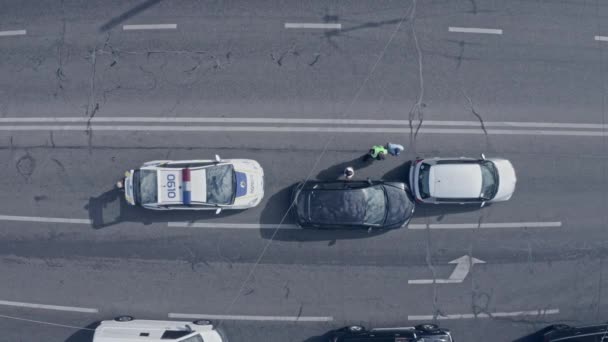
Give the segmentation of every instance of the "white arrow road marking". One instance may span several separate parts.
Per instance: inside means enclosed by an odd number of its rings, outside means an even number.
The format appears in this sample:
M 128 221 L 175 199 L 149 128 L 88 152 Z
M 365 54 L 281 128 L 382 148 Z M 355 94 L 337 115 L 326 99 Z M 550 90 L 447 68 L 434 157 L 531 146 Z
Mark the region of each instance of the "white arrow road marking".
M 486 262 L 469 256 L 465 255 L 461 257 L 456 259 L 449 262 L 449 264 L 457 264 L 454 270 L 448 279 L 421 279 L 409 280 L 407 284 L 431 284 L 435 283 L 439 284 L 462 283 L 470 271 L 473 265 L 480 263 L 484 263 Z

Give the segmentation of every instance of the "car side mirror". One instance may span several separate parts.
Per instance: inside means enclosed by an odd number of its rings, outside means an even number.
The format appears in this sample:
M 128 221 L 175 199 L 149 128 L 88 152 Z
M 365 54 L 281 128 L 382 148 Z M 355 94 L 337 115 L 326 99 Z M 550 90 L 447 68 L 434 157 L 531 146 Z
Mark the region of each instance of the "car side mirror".
M 218 208 L 215 210 L 215 214 L 217 215 L 221 213 L 222 209 L 223 208 Z
M 481 208 L 483 208 L 485 206 L 486 202 L 484 201 L 482 201 L 480 207 Z
M 486 160 L 486 158 L 484 154 L 482 152 L 481 155 L 480 154 L 482 160 Z
M 371 178 L 368 177 L 367 180 L 368 184 L 372 185 L 373 183 L 371 179 Z
M 216 154 L 215 157 L 215 161 L 219 163 L 220 161 L 221 163 L 221 159 L 220 156 Z

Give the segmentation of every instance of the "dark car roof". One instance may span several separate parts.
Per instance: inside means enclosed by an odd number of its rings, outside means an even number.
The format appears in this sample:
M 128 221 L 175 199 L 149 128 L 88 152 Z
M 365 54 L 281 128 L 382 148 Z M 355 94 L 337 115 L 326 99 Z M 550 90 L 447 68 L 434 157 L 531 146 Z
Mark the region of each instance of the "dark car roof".
M 561 341 L 564 342 L 597 342 L 608 340 L 608 325 L 603 324 L 601 325 L 596 325 L 577 327 L 569 327 L 552 331 L 546 334 L 546 341 L 555 342 Z
M 358 188 L 353 190 L 314 190 L 310 192 L 310 217 L 312 222 L 338 222 L 346 224 L 362 224 L 364 220 L 367 209 L 366 199 L 364 193 Z
M 374 329 L 360 333 L 347 333 L 338 337 L 336 342 L 415 342 L 419 341 L 432 342 L 441 342 L 452 341 L 447 331 L 441 330 L 434 332 L 427 332 L 409 329 Z

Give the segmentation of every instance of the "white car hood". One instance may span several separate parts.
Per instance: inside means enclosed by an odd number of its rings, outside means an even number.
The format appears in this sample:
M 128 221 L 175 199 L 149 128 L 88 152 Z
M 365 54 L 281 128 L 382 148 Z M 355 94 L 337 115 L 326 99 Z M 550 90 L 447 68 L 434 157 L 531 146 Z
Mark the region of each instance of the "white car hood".
M 200 333 L 202 336 L 205 342 L 223 342 L 221 335 L 215 330 L 212 330 L 208 331 L 200 331 Z
M 493 202 L 505 201 L 510 199 L 514 192 L 517 181 L 515 171 L 512 165 L 508 160 L 502 159 L 490 159 L 494 164 L 497 170 L 498 174 L 499 182 L 499 186 L 495 197 L 490 201 Z

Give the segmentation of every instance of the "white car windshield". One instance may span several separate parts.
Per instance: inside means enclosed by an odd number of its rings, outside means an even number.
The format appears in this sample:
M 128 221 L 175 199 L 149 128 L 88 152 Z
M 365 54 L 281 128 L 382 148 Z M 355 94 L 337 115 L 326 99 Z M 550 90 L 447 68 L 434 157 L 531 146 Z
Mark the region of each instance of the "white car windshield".
M 498 189 L 498 176 L 496 168 L 491 161 L 486 161 L 481 163 L 480 162 L 480 166 L 482 174 L 482 188 L 480 198 L 484 200 L 490 200 L 495 196 Z
M 206 168 L 206 178 L 207 202 L 211 204 L 216 204 L 227 205 L 233 203 L 235 194 L 235 174 L 232 165 L 220 165 Z
M 135 199 L 136 202 L 143 205 L 144 204 L 157 203 L 158 199 L 157 194 L 157 170 L 136 170 L 133 175 L 134 179 L 133 179 Z

